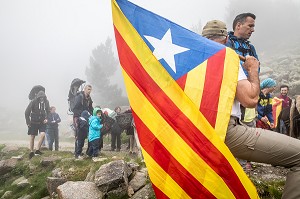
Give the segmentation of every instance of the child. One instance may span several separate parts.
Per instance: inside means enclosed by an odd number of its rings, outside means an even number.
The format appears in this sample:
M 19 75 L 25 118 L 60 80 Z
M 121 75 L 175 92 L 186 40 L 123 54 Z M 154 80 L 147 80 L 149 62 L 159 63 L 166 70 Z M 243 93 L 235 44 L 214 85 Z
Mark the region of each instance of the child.
M 82 159 L 82 149 L 84 145 L 85 139 L 87 138 L 89 129 L 89 117 L 91 116 L 89 112 L 86 110 L 85 110 L 81 113 L 81 117 L 79 117 L 77 121 L 78 123 L 78 127 L 76 131 L 75 140 L 76 138 L 75 145 L 75 158 L 78 159 Z
M 101 112 L 100 108 L 96 107 L 98 108 L 94 108 L 93 113 L 93 117 L 92 115 L 89 119 L 89 133 L 88 137 L 89 145 L 88 155 L 92 157 L 93 158 L 93 162 L 97 160 L 96 156 L 97 158 L 99 151 L 100 132 L 100 130 L 103 126 L 101 123 Z
M 53 149 L 53 143 L 55 143 L 55 151 L 58 151 L 59 145 L 59 135 L 58 123 L 62 122 L 61 121 L 60 117 L 56 112 L 56 108 L 53 106 L 50 107 L 50 112 L 47 117 L 47 124 L 46 131 L 49 137 L 48 143 L 49 145 L 49 150 L 52 151 Z

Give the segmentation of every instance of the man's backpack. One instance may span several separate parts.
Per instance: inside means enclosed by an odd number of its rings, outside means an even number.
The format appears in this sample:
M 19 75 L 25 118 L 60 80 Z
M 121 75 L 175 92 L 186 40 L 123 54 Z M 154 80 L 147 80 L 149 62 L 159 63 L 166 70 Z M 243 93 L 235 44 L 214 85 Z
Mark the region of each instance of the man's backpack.
M 100 131 L 101 133 L 101 135 L 105 135 L 106 134 L 110 132 L 108 131 L 110 131 L 113 124 L 114 124 L 115 120 L 104 113 L 103 113 L 101 109 L 101 124 L 103 124 L 103 126 Z
M 31 100 L 35 99 L 38 92 L 41 91 L 45 92 L 45 88 L 44 87 L 40 85 L 37 85 L 33 87 L 30 92 L 28 96 L 29 100 Z
M 72 80 L 69 91 L 68 98 L 69 109 L 68 110 L 68 114 L 72 115 L 73 114 L 73 110 L 75 105 L 75 100 L 76 96 L 80 94 L 83 89 L 83 85 L 85 82 L 85 81 L 78 78 L 76 78 Z

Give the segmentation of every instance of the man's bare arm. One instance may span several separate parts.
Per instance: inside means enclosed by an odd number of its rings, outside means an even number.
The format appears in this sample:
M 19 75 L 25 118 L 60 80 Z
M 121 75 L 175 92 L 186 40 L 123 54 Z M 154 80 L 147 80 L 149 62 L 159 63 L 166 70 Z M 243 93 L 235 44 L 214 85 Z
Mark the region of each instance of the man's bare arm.
M 256 107 L 260 90 L 260 83 L 258 75 L 259 62 L 256 58 L 251 56 L 247 56 L 245 62 L 243 66 L 247 70 L 248 74 L 248 79 L 246 80 L 242 80 L 238 81 L 236 93 L 236 97 L 239 102 L 245 107 L 248 108 L 252 108 Z

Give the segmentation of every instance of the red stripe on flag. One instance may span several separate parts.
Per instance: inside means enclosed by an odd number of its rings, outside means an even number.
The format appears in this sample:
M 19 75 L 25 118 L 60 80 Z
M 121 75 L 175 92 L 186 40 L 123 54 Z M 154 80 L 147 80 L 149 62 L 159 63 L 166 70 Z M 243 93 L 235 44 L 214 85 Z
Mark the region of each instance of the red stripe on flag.
M 115 33 L 120 62 L 123 68 L 139 89 L 153 106 L 187 144 L 219 175 L 231 190 L 236 197 L 250 198 L 248 194 L 229 162 L 224 156 L 194 125 L 178 108 L 173 102 L 153 80 L 145 70 L 117 30 L 115 28 Z
M 226 53 L 226 49 L 224 47 L 224 49 L 220 51 L 208 59 L 204 85 L 202 98 L 200 107 L 200 111 L 205 117 L 212 126 L 214 129 L 215 125 L 217 116 L 219 99 L 220 95 L 220 91 L 222 83 L 224 67 L 223 68 Z
M 187 76 L 187 74 L 184 75 L 178 79 L 176 80 L 177 84 L 181 87 L 182 90 L 184 90 L 186 82 Z
M 133 112 L 134 116 L 134 120 L 137 128 L 137 132 L 142 132 L 137 134 L 142 146 L 147 152 L 162 168 L 165 172 L 169 174 L 176 183 L 192 198 L 215 198 L 207 189 L 178 162 L 162 144 L 152 133 L 137 115 Z M 151 143 L 148 141 L 151 140 Z

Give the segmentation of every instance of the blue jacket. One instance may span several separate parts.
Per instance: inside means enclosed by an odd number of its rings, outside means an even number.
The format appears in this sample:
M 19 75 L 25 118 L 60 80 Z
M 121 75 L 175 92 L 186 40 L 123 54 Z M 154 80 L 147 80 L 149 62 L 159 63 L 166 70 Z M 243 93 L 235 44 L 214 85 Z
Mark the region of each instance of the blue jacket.
M 100 134 L 101 136 L 100 129 L 104 126 L 101 124 L 101 120 L 96 114 L 96 113 L 95 109 L 98 109 L 96 108 L 95 108 L 93 112 L 94 114 L 89 119 L 89 133 L 88 138 L 89 142 L 90 142 L 96 139 L 100 139 Z

